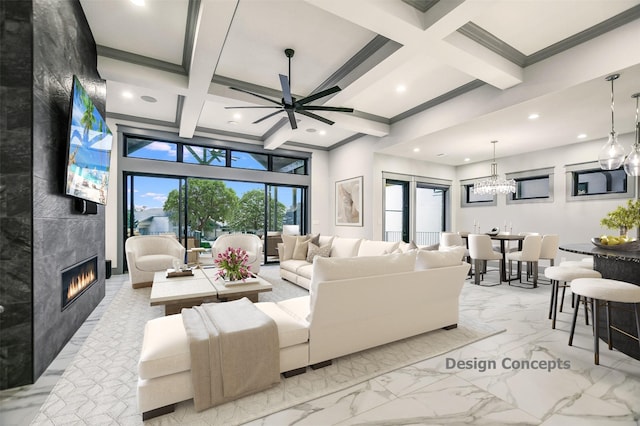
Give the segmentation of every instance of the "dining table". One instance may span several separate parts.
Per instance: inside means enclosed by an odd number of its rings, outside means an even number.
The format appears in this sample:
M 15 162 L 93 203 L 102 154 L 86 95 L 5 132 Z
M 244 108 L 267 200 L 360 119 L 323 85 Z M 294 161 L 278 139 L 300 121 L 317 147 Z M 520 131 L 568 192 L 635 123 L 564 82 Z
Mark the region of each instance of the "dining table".
M 500 252 L 502 255 L 501 264 L 501 268 L 500 278 L 501 282 L 506 282 L 510 281 L 510 277 L 507 277 L 506 259 L 507 247 L 508 247 L 507 243 L 511 241 L 517 241 L 518 245 L 518 251 L 522 251 L 522 246 L 525 235 L 521 235 L 508 233 L 486 233 L 492 240 L 499 241 L 500 247 Z M 459 232 L 459 235 L 466 241 L 466 245 L 468 249 L 468 241 L 467 236 L 472 233 L 468 232 Z

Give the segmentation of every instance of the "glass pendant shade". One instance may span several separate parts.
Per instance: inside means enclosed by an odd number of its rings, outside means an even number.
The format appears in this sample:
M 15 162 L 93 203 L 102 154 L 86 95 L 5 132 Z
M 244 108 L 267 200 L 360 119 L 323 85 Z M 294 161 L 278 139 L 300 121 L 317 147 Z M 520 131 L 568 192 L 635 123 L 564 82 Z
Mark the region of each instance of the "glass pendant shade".
M 606 170 L 614 170 L 619 168 L 623 163 L 625 159 L 625 151 L 622 145 L 618 142 L 617 135 L 614 128 L 614 81 L 621 75 L 617 74 L 613 74 L 606 77 L 606 80 L 611 82 L 611 130 L 608 141 L 606 143 L 601 149 L 598 158 L 601 169 Z
M 618 141 L 617 134 L 613 131 L 612 131 L 606 144 L 601 148 L 598 159 L 601 169 L 606 170 L 614 170 L 619 168 L 623 163 L 625 159 L 625 149 Z
M 631 153 L 627 157 L 624 162 L 624 169 L 627 175 L 634 176 L 640 176 L 640 146 L 636 143 L 632 148 Z
M 640 132 L 639 111 L 639 107 L 638 102 L 640 97 L 640 93 L 635 93 L 632 97 L 636 99 L 635 131 L 635 136 L 634 143 L 631 148 L 631 151 L 624 161 L 624 169 L 627 175 L 634 176 L 640 176 Z M 639 230 L 640 233 L 640 227 Z

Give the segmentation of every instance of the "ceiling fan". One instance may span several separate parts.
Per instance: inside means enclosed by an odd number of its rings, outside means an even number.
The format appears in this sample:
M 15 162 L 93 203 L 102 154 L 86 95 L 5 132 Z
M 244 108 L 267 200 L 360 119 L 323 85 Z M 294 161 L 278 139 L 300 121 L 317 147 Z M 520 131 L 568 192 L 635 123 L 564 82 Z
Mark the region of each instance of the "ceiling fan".
M 255 96 L 272 103 L 278 106 L 255 106 L 233 107 L 225 107 L 225 109 L 247 109 L 256 108 L 277 109 L 277 111 L 271 113 L 253 122 L 255 124 L 267 119 L 284 111 L 287 115 L 292 129 L 297 129 L 297 125 L 295 117 L 295 112 L 325 123 L 329 125 L 334 124 L 334 121 L 327 119 L 316 114 L 310 111 L 321 111 L 354 112 L 353 108 L 323 106 L 307 105 L 311 102 L 316 100 L 341 91 L 340 87 L 335 86 L 308 96 L 298 100 L 291 95 L 290 79 L 291 71 L 291 59 L 295 53 L 293 49 L 288 48 L 283 51 L 289 60 L 289 77 L 279 74 L 279 77 L 282 89 L 282 98 L 280 102 L 266 97 L 240 88 L 230 87 L 230 89 L 246 93 Z

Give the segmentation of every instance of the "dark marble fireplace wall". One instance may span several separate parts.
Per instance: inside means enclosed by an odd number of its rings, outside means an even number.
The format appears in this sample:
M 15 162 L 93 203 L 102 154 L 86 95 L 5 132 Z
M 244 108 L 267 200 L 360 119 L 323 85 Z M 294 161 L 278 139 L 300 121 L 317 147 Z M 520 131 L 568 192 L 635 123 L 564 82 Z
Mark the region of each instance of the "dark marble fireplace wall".
M 3 129 L 0 156 L 1 249 L 0 254 L 0 302 L 6 309 L 0 317 L 0 388 L 9 388 L 33 382 L 41 374 L 104 296 L 105 264 L 104 208 L 99 206 L 97 215 L 85 216 L 74 212 L 72 199 L 62 195 L 69 102 L 73 75 L 77 75 L 98 108 L 104 115 L 107 85 L 98 76 L 95 43 L 78 0 L 51 0 L 13 1 L 0 1 L 3 21 L 2 48 L 2 104 L 0 120 L 10 129 Z M 92 256 L 98 256 L 99 280 L 65 311 L 61 311 L 61 270 Z

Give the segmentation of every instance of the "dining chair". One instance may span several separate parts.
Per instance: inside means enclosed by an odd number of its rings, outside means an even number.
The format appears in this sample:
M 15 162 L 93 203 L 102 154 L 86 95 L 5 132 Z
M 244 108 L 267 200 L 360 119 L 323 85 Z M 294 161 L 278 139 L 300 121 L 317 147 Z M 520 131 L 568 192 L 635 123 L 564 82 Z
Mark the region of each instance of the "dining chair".
M 501 253 L 493 250 L 492 242 L 490 236 L 485 234 L 469 234 L 467 238 L 469 247 L 469 256 L 472 261 L 474 272 L 474 283 L 479 286 L 484 271 L 486 271 L 486 262 L 492 260 L 498 261 L 500 274 L 499 275 L 497 285 L 501 284 L 501 277 L 503 274 L 502 257 Z
M 449 232 L 442 232 L 440 237 L 439 248 L 444 249 L 458 247 L 462 247 L 465 249 L 464 258 L 469 260 L 469 251 L 462 237 L 459 233 Z
M 541 250 L 540 253 L 539 260 L 549 260 L 549 266 L 555 266 L 555 259 L 557 255 L 559 248 L 559 234 L 546 234 L 542 236 Z M 527 279 L 529 279 L 532 271 L 527 267 Z
M 508 263 L 509 283 L 512 279 L 512 262 L 514 261 L 518 262 L 518 278 L 520 283 L 522 283 L 521 265 L 523 261 L 528 263 L 531 267 L 533 278 L 533 288 L 537 288 L 538 274 L 538 264 L 540 256 L 542 243 L 542 236 L 538 235 L 527 235 L 524 239 L 521 251 L 506 253 L 506 259 Z

